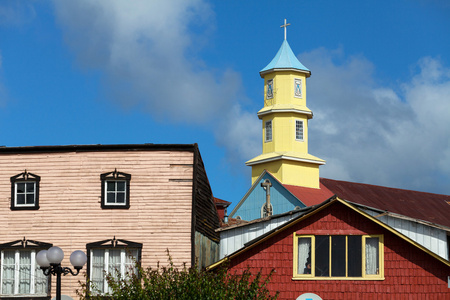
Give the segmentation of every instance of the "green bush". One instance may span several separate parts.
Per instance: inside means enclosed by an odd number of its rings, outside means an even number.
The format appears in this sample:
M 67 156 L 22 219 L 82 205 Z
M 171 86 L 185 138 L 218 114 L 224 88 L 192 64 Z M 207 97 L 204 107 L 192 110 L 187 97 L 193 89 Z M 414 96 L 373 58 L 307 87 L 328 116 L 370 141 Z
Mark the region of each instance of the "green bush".
M 114 277 L 108 274 L 106 278 L 112 293 L 103 296 L 95 295 L 99 293 L 92 287 L 88 288 L 88 284 L 80 282 L 81 288 L 76 292 L 81 299 L 103 299 L 107 296 L 119 300 L 173 300 L 171 299 L 188 300 L 197 299 L 202 300 L 215 299 L 233 300 L 266 299 L 277 299 L 278 293 L 272 296 L 267 286 L 273 271 L 267 277 L 263 278 L 261 271 L 254 275 L 247 269 L 240 275 L 228 273 L 226 266 L 220 268 L 213 271 L 198 270 L 196 266 L 187 268 L 185 264 L 181 270 L 175 267 L 169 254 L 169 262 L 167 267 L 160 267 L 159 264 L 154 270 L 150 267 L 145 270 L 138 264 L 136 264 L 137 273 L 129 274 Z

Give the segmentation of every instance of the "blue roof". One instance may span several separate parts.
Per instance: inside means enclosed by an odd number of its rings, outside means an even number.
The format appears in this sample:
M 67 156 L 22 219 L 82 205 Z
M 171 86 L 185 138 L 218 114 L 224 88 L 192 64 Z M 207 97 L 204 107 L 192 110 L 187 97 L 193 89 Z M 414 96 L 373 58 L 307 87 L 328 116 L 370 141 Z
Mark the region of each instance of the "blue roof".
M 310 72 L 310 70 L 305 67 L 297 58 L 294 54 L 289 45 L 287 41 L 288 40 L 284 40 L 279 50 L 276 55 L 270 63 L 263 69 L 259 72 L 262 73 L 274 69 L 298 69 L 298 70 Z

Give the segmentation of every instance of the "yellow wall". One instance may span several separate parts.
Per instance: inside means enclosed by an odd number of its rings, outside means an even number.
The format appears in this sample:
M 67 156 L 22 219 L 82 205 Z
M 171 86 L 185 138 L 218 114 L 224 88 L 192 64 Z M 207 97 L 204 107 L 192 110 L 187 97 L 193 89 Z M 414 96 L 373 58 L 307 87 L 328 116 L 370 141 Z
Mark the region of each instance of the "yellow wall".
M 311 188 L 319 188 L 319 165 L 315 164 L 281 159 L 274 161 L 265 163 L 252 166 L 252 184 L 255 182 L 264 170 L 266 170 L 276 177 L 278 180 L 284 184 L 308 187 Z
M 288 71 L 281 71 L 279 72 L 274 72 L 267 74 L 264 78 L 265 82 L 264 93 L 264 106 L 268 106 L 276 104 L 293 104 L 306 106 L 306 78 L 305 74 L 296 72 Z M 302 80 L 302 97 L 298 98 L 294 96 L 294 78 L 298 78 Z M 269 79 L 273 79 L 273 99 L 267 99 L 267 83 Z
M 264 116 L 262 119 L 263 145 L 263 154 L 273 152 L 286 152 L 291 151 L 303 153 L 308 153 L 308 120 L 305 114 L 287 113 L 278 112 Z M 272 141 L 268 142 L 265 141 L 265 122 L 272 120 Z M 296 140 L 296 120 L 300 120 L 303 121 L 303 140 Z

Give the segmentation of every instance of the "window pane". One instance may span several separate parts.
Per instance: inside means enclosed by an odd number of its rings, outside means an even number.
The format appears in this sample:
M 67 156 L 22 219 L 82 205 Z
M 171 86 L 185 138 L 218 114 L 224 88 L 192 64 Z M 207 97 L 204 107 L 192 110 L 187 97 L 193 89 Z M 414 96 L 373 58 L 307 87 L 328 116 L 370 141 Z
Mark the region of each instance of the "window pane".
M 15 252 L 13 251 L 4 251 L 3 258 L 2 267 L 3 271 L 2 276 L 2 294 L 13 294 L 14 292 L 14 287 L 15 283 L 14 281 L 15 259 Z
M 47 294 L 48 277 L 44 275 L 42 270 L 36 263 L 35 268 L 35 294 Z
M 331 259 L 332 266 L 331 269 L 332 276 L 339 277 L 344 277 L 346 273 L 346 263 L 345 248 L 346 244 L 345 240 L 345 236 L 332 236 Z
M 311 274 L 311 238 L 298 238 L 298 274 Z
M 354 235 L 356 236 L 348 236 L 348 277 L 361 277 L 362 275 L 362 238 L 363 237 L 359 236 Z
M 108 273 L 112 275 L 113 277 L 118 278 L 119 275 L 121 275 L 121 250 L 115 249 L 116 250 L 110 249 L 109 252 L 108 271 Z M 112 292 L 112 288 L 111 290 L 110 288 L 108 292 Z
M 96 250 L 92 250 L 92 257 L 91 276 L 90 281 L 91 279 L 91 286 L 94 291 L 98 290 L 99 292 L 103 293 L 104 291 L 104 250 L 98 249 L 94 249 Z
M 29 193 L 34 193 L 35 188 L 33 187 L 35 187 L 35 183 L 33 182 L 31 183 L 26 183 L 26 192 Z
M 21 251 L 20 253 L 19 270 L 19 294 L 29 294 L 30 292 L 31 278 L 31 252 L 27 251 Z
M 298 120 L 296 120 L 296 139 L 299 140 L 303 140 L 303 122 Z
M 26 197 L 26 204 L 34 204 L 34 194 L 27 194 Z
M 125 268 L 125 272 L 128 273 L 132 273 L 136 274 L 137 273 L 136 262 L 138 258 L 138 250 L 136 249 L 127 249 L 126 251 Z
M 265 135 L 265 140 L 267 141 L 271 141 L 272 139 L 272 123 L 273 122 L 269 121 L 265 123 L 266 130 L 265 131 L 266 137 Z
M 121 192 L 118 192 L 117 195 L 117 203 L 123 203 L 121 204 L 125 203 L 125 193 Z
M 321 277 L 323 276 L 328 277 L 329 275 L 329 236 L 316 236 L 315 241 L 315 276 Z
M 25 193 L 25 183 L 16 183 L 16 192 L 19 193 Z
M 115 203 L 115 193 L 107 193 L 107 203 Z
M 17 194 L 17 198 L 16 202 L 18 205 L 23 204 L 25 204 L 25 195 L 23 194 Z
M 115 182 L 113 181 L 109 181 L 105 182 L 107 183 L 107 191 L 115 191 Z
M 116 182 L 117 184 L 117 191 L 125 191 L 125 181 L 118 181 Z
M 375 237 L 373 238 L 366 238 L 366 249 L 365 253 L 366 257 L 366 274 L 369 275 L 374 275 L 379 274 L 379 238 Z

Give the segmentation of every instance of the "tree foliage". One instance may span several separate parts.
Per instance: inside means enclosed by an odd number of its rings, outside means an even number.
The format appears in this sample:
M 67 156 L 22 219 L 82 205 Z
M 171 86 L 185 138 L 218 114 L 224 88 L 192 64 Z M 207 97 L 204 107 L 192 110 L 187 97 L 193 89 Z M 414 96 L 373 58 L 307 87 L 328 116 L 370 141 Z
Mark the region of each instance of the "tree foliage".
M 165 267 L 158 266 L 155 268 L 148 267 L 146 270 L 136 263 L 137 273 L 128 273 L 123 276 L 113 276 L 109 274 L 105 277 L 112 292 L 108 294 L 100 296 L 93 285 L 88 288 L 88 284 L 79 282 L 82 288 L 76 291 L 80 299 L 103 299 L 107 296 L 119 300 L 170 300 L 174 299 L 185 300 L 199 299 L 204 300 L 212 299 L 237 300 L 247 300 L 251 299 L 260 300 L 277 299 L 278 293 L 272 295 L 267 287 L 273 272 L 273 269 L 268 276 L 263 276 L 261 271 L 254 275 L 249 269 L 245 270 L 242 274 L 230 274 L 225 266 L 213 271 L 200 270 L 195 266 L 188 268 L 184 265 L 181 269 L 175 267 L 169 254 L 169 264 Z

